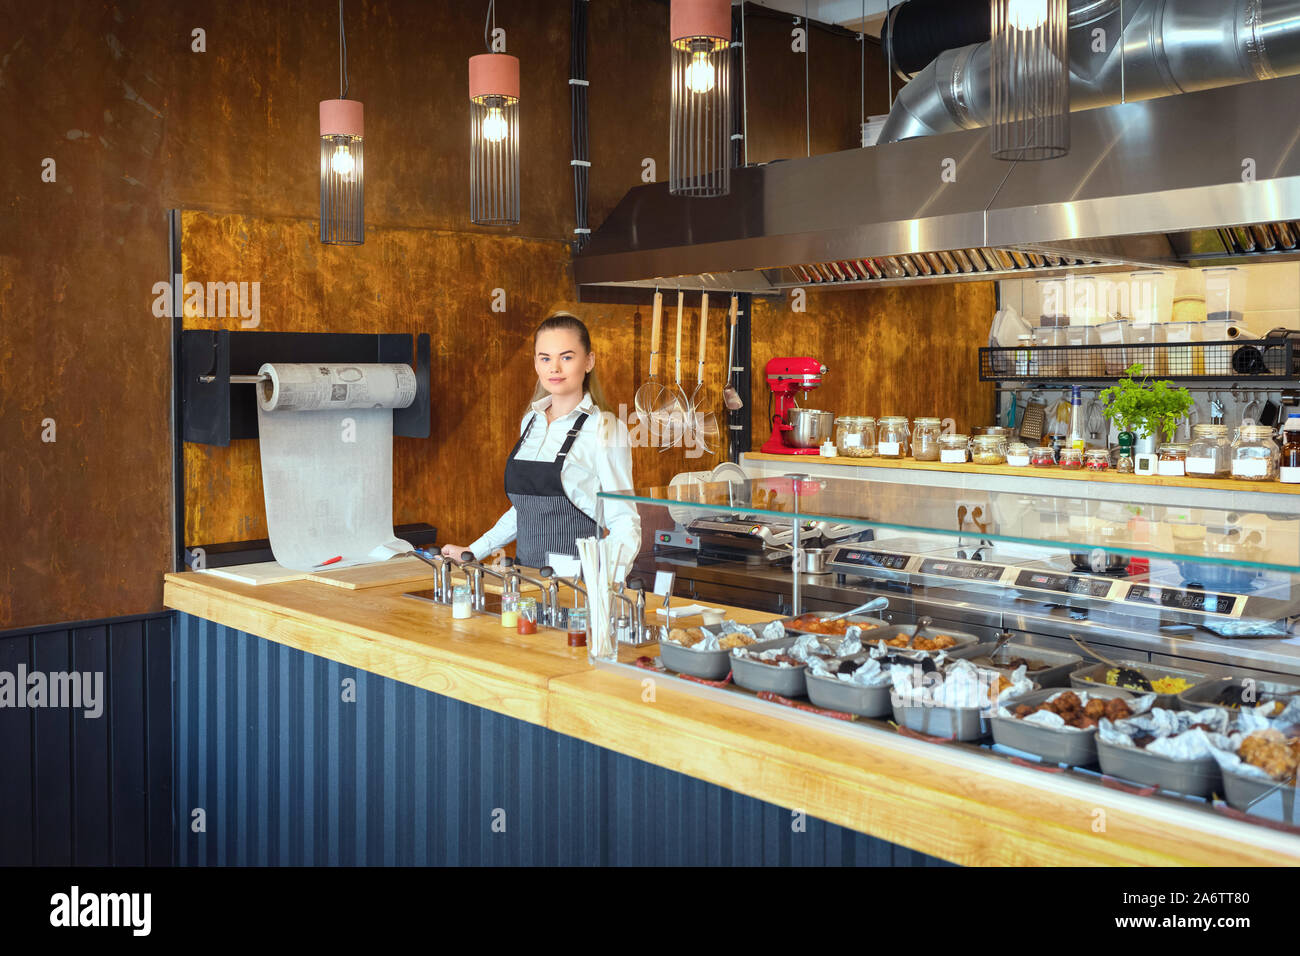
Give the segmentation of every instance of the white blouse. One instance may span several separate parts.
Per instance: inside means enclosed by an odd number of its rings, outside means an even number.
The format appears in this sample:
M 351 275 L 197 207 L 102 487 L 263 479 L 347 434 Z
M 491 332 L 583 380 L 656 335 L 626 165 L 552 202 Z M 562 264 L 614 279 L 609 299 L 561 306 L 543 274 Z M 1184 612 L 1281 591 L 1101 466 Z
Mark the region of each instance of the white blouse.
M 569 413 L 548 424 L 545 414 L 551 403 L 550 394 L 531 404 L 533 410 L 523 416 L 519 427 L 522 434 L 530 417 L 536 416 L 533 426 L 515 456 L 521 461 L 554 461 L 576 419 L 585 412 L 591 416 L 577 436 L 562 466 L 561 483 L 568 499 L 587 516 L 599 522 L 602 507 L 610 545 L 623 547 L 624 560 L 629 564 L 639 551 L 641 543 L 641 523 L 634 503 L 597 498 L 599 491 L 626 491 L 633 488 L 630 441 L 627 426 L 612 414 L 600 412 L 587 392 L 582 401 Z M 513 506 L 499 518 L 492 528 L 469 546 L 477 561 L 514 541 L 517 535 L 517 511 Z

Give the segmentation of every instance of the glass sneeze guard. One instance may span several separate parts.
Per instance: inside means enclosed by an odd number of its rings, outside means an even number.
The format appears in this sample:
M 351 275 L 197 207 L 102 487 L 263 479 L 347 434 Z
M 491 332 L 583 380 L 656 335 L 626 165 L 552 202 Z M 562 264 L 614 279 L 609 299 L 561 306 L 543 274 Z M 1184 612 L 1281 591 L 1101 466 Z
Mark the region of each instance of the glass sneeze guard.
M 1300 516 L 1205 508 L 915 485 L 854 479 L 770 477 L 737 481 L 703 482 L 678 486 L 653 486 L 627 491 L 599 493 L 602 498 L 669 507 L 692 518 L 725 514 L 803 523 L 822 521 L 911 534 L 926 534 L 1081 551 L 1100 550 L 1133 558 L 1163 559 L 1300 575 Z

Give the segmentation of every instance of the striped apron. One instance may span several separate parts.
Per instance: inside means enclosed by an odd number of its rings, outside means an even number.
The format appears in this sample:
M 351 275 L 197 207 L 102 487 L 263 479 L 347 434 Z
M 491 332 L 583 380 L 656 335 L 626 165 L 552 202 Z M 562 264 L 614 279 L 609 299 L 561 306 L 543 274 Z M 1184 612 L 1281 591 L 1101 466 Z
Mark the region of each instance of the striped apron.
M 565 459 L 589 415 L 584 412 L 574 423 L 554 462 L 518 460 L 516 456 L 537 418 L 534 414 L 512 451 L 505 470 L 505 491 L 517 514 L 516 560 L 521 565 L 536 568 L 546 565 L 548 551 L 578 557 L 575 539 L 596 536 L 597 523 L 570 501 L 563 489 L 561 474 Z

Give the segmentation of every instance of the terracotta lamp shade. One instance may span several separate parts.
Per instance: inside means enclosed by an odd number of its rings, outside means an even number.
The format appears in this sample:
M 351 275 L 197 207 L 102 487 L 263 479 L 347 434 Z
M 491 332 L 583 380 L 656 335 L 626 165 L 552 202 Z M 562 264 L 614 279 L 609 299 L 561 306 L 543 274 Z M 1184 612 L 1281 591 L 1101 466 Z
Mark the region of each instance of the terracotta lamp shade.
M 730 139 L 731 128 L 730 67 L 731 6 L 729 0 L 672 0 L 670 14 L 671 73 L 669 185 L 672 195 L 711 197 L 726 195 L 729 191 Z
M 320 238 L 322 243 L 331 244 L 355 245 L 364 243 L 364 111 L 361 102 L 346 99 L 320 101 Z
M 1011 161 L 1053 159 L 1069 152 L 1070 110 L 1069 101 L 1068 0 L 992 0 L 991 11 L 990 81 L 991 85 L 991 152 L 994 158 Z
M 471 156 L 470 189 L 471 223 L 484 225 L 511 225 L 519 223 L 519 111 L 520 79 L 518 58 L 507 54 L 479 54 L 469 59 L 469 91 L 471 118 Z

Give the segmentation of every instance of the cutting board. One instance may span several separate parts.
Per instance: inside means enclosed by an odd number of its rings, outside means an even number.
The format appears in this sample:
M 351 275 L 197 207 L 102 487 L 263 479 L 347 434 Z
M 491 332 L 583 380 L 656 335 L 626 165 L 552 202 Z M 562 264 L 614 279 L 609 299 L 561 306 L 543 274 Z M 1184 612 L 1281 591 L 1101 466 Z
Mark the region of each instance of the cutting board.
M 385 561 L 335 570 L 326 569 L 308 574 L 307 580 L 347 589 L 361 589 L 433 579 L 434 570 L 418 558 L 398 556 Z
M 308 572 L 296 571 L 286 568 L 274 561 L 217 568 L 198 569 L 206 573 L 251 585 L 273 584 L 304 579 L 308 577 Z

